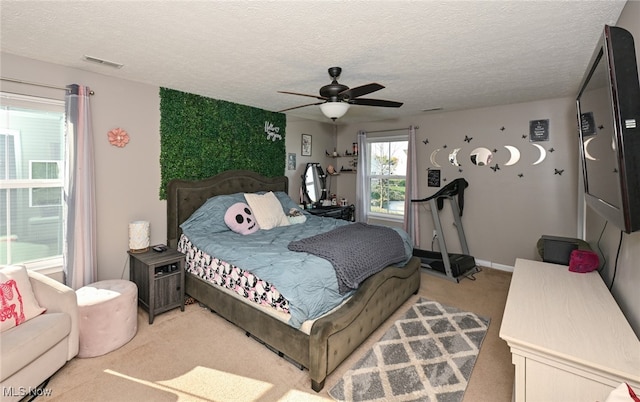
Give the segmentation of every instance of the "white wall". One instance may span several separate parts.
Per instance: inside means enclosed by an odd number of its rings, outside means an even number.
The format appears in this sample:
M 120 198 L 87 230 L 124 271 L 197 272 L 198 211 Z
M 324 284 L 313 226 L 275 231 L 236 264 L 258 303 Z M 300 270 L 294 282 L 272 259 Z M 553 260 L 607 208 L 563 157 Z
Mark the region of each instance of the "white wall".
M 465 178 L 469 184 L 464 194 L 463 224 L 471 254 L 477 259 L 509 267 L 513 266 L 516 258 L 539 259 L 535 244 L 543 234 L 574 237 L 576 233 L 577 138 L 574 100 L 565 98 L 471 110 L 418 115 L 390 122 L 350 125 L 339 128 L 339 150 L 351 143 L 358 129 L 378 130 L 417 126 L 419 198 L 432 195 L 441 188 L 427 187 L 427 168 L 434 168 L 430 161 L 431 153 L 440 147 L 435 160 L 441 166 L 442 185 L 458 177 Z M 550 140 L 538 143 L 547 150 L 547 157 L 541 164 L 533 165 L 541 153 L 529 142 L 529 120 L 550 119 Z M 439 214 L 445 230 L 445 239 L 450 252 L 461 252 L 450 208 L 447 204 Z M 426 203 L 421 205 L 420 221 L 421 235 L 420 249 L 431 249 L 431 238 L 434 226 Z M 497 149 L 490 166 L 498 165 L 500 169 L 494 171 L 488 166 L 474 166 L 469 159 L 472 149 L 483 146 L 491 150 Z M 355 177 L 340 176 L 339 193 L 354 199 Z M 510 154 L 505 145 L 517 146 L 521 153 L 521 160 L 513 166 L 505 166 Z M 457 157 L 462 166 L 456 167 L 448 162 L 448 155 L 454 148 L 460 148 Z M 564 170 L 561 175 L 555 174 L 555 169 Z M 371 134 L 381 136 L 399 132 Z M 470 142 L 464 141 L 465 136 L 473 138 Z
M 459 154 L 463 172 L 446 163 L 447 151 L 439 153 L 443 178 L 465 177 L 471 186 L 465 191 L 464 225 L 471 253 L 478 259 L 512 267 L 516 257 L 536 258 L 535 243 L 542 234 L 573 236 L 576 230 L 575 191 L 577 181 L 576 164 L 567 162 L 576 159 L 577 140 L 574 130 L 574 106 L 570 99 L 561 99 L 465 111 L 420 115 L 398 121 L 339 126 L 334 138 L 334 123 L 288 120 L 286 130 L 286 149 L 297 156 L 297 170 L 284 172 L 290 177 L 290 193 L 297 201 L 301 175 L 306 162 L 320 162 L 324 168 L 331 163 L 338 168 L 349 161 L 325 157 L 325 151 L 350 149 L 359 129 L 378 130 L 419 125 L 418 140 L 429 139 L 429 145 L 419 144 L 420 197 L 430 195 L 436 190 L 426 187 L 426 169 L 430 167 L 429 156 L 434 147 L 462 148 Z M 2 55 L 2 76 L 62 86 L 72 82 L 88 85 L 97 92 L 92 99 L 97 175 L 96 179 L 98 216 L 98 263 L 99 279 L 115 278 L 127 273 L 128 222 L 138 219 L 151 221 L 151 244 L 166 242 L 165 202 L 158 199 L 160 177 L 159 104 L 158 88 L 10 55 Z M 550 142 L 544 148 L 556 148 L 541 165 L 530 166 L 537 158 L 537 151 L 521 136 L 528 133 L 528 120 L 550 118 L 551 126 Z M 498 149 L 494 160 L 503 167 L 495 172 L 487 167 L 472 166 L 467 158 L 472 148 L 478 146 Z M 329 192 L 352 201 L 355 197 L 355 175 L 343 174 L 333 178 Z M 129 132 L 132 141 L 123 149 L 111 146 L 106 139 L 107 131 L 120 126 Z M 453 252 L 458 245 L 450 211 L 445 209 L 441 215 L 446 229 L 446 238 Z M 508 144 L 518 145 L 522 151 L 522 161 L 512 167 L 504 167 L 508 152 L 502 147 Z M 421 215 L 422 239 L 420 248 L 429 248 L 433 225 L 428 213 Z M 312 134 L 312 157 L 300 156 L 301 133 Z M 39 90 L 33 87 L 10 88 L 4 81 L 2 89 L 32 93 Z M 553 174 L 554 168 L 565 169 L 561 176 Z M 463 141 L 465 134 L 474 138 L 469 144 Z M 54 96 L 63 97 L 59 90 Z M 522 171 L 523 179 L 517 176 Z
M 314 162 L 319 162 L 325 169 L 327 157 L 325 155 L 325 151 L 331 152 L 335 145 L 335 126 L 331 123 L 323 123 L 312 121 L 297 119 L 292 119 L 287 117 L 286 136 L 285 138 L 287 153 L 292 153 L 296 154 L 296 170 L 286 170 L 285 174 L 289 179 L 289 194 L 294 201 L 299 202 L 300 197 L 301 177 L 304 173 L 305 168 L 307 163 Z M 312 152 L 311 156 L 301 156 L 301 138 L 302 134 L 308 134 L 312 136 Z
M 133 82 L 8 54 L 2 53 L 0 60 L 2 76 L 27 81 L 62 87 L 75 83 L 89 86 L 96 93 L 91 99 L 94 137 L 96 173 L 97 233 L 97 252 L 98 280 L 128 277 L 128 223 L 134 220 L 146 220 L 150 222 L 151 244 L 166 243 L 166 202 L 159 199 L 160 175 L 160 103 L 158 87 Z M 319 162 L 326 166 L 325 150 L 332 151 L 335 145 L 335 126 L 331 123 L 324 123 L 288 119 L 285 137 L 287 152 L 296 153 L 297 166 L 296 170 L 282 172 L 290 178 L 290 195 L 297 201 L 301 182 L 300 178 L 307 162 Z M 64 91 L 0 81 L 0 90 L 36 96 L 64 99 Z M 114 147 L 107 142 L 107 131 L 118 127 L 126 130 L 131 138 L 129 144 L 123 148 Z M 300 156 L 302 133 L 312 135 L 312 155 L 308 157 Z
M 135 220 L 149 220 L 152 244 L 166 242 L 166 203 L 159 199 L 160 169 L 159 161 L 160 151 L 159 126 L 160 122 L 159 99 L 159 88 L 152 86 L 24 58 L 3 53 L 0 61 L 2 76 L 61 87 L 74 83 L 90 86 L 96 93 L 91 99 L 94 136 L 96 177 L 98 280 L 128 277 L 128 222 Z M 59 99 L 64 99 L 64 91 L 45 89 L 38 87 L 1 81 L 0 90 Z M 124 148 L 118 148 L 109 144 L 107 140 L 107 131 L 120 127 L 130 134 L 130 143 Z

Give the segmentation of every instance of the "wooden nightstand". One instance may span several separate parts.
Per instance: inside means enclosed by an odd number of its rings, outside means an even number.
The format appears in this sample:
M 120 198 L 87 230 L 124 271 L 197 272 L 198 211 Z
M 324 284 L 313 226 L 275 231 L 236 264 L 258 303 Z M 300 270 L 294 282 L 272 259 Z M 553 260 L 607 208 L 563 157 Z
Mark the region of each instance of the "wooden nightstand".
M 142 253 L 133 253 L 129 251 L 130 259 L 130 280 L 138 285 L 138 303 L 149 313 L 149 324 L 153 324 L 154 316 L 180 306 L 184 312 L 184 303 L 185 275 L 184 271 L 185 255 L 177 251 L 169 249 L 163 252 L 150 251 Z

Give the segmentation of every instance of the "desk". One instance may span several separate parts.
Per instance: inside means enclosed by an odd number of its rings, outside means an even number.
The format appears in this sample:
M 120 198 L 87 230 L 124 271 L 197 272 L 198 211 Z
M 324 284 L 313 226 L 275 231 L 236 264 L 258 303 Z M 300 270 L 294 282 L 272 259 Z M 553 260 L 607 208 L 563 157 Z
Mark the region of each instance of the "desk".
M 307 212 L 317 216 L 328 217 L 337 219 L 341 219 L 349 221 L 353 221 L 354 217 L 355 207 L 352 205 L 348 206 L 337 206 L 319 207 L 307 210 Z
M 598 273 L 594 272 L 583 274 L 570 272 L 566 266 L 521 259 L 517 259 L 506 304 L 499 336 L 510 346 L 515 367 L 514 401 L 604 401 L 610 392 L 624 381 L 636 390 L 640 389 L 640 342 Z

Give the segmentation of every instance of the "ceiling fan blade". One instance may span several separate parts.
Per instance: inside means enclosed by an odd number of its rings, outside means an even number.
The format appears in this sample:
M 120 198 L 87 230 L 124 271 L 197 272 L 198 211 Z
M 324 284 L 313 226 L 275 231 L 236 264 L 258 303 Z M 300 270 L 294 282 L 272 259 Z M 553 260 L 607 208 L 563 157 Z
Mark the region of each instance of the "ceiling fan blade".
M 321 100 L 327 100 L 327 98 L 321 96 L 315 95 L 305 94 L 292 92 L 284 91 L 276 91 L 279 93 L 296 95 L 301 96 L 310 97 L 315 98 Z
M 380 84 L 376 83 L 371 83 L 360 86 L 348 89 L 343 91 L 338 94 L 339 98 L 346 100 L 351 100 L 360 96 L 366 95 L 373 92 L 386 88 Z
M 291 110 L 309 106 L 319 105 L 324 103 L 326 102 L 316 102 L 318 103 L 313 103 L 301 105 L 285 109 L 278 111 L 280 113 Z
M 358 105 L 370 106 L 387 107 L 393 107 L 395 108 L 400 107 L 404 104 L 402 102 L 398 102 L 378 99 L 362 98 L 353 99 L 348 101 L 348 103 Z

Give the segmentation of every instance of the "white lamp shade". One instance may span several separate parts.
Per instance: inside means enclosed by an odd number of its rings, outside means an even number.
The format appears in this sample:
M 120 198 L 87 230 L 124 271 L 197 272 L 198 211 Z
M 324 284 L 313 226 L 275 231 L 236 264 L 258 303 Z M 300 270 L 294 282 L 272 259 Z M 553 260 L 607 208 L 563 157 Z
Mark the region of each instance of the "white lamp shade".
M 332 119 L 336 119 L 342 117 L 348 110 L 350 106 L 347 102 L 327 102 L 320 105 L 321 110 L 325 116 Z
M 140 252 L 147 251 L 149 247 L 150 237 L 150 232 L 149 228 L 150 226 L 148 221 L 134 221 L 129 224 L 129 245 L 130 251 L 135 252 Z

